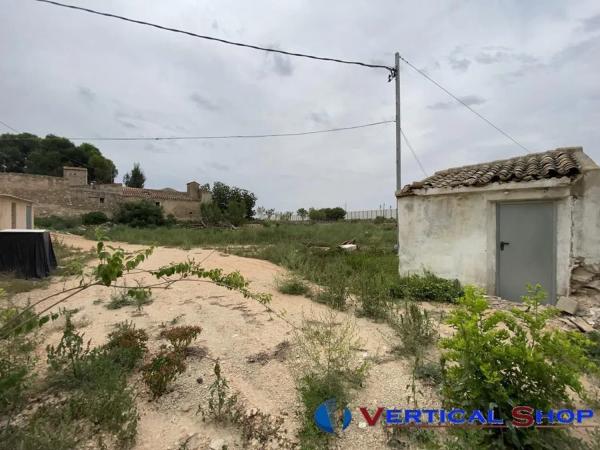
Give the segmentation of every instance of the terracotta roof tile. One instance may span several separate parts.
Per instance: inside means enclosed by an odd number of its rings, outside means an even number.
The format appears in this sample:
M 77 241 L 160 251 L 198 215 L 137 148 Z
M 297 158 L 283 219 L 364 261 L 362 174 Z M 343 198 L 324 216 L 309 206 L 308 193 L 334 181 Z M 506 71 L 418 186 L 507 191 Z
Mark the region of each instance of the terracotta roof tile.
M 573 177 L 581 173 L 581 166 L 574 153 L 578 148 L 560 148 L 555 150 L 486 163 L 442 170 L 425 179 L 406 186 L 401 191 L 401 195 L 410 195 L 417 189 L 438 188 L 450 188 L 462 186 L 471 187 L 480 187 L 496 182 L 501 183 L 527 181 L 560 177 Z

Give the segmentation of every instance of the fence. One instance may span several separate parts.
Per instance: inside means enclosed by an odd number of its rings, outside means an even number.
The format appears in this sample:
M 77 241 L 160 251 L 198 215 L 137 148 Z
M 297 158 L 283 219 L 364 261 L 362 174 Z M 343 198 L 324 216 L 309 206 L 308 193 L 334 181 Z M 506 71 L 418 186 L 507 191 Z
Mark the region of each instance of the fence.
M 372 220 L 378 217 L 382 217 L 390 219 L 396 219 L 397 210 L 390 208 L 380 208 L 380 209 L 349 211 L 346 212 L 345 220 Z M 286 214 L 277 213 L 271 218 L 274 220 L 279 220 L 302 221 L 302 218 L 296 214 L 286 217 Z M 304 220 L 308 220 L 307 216 Z

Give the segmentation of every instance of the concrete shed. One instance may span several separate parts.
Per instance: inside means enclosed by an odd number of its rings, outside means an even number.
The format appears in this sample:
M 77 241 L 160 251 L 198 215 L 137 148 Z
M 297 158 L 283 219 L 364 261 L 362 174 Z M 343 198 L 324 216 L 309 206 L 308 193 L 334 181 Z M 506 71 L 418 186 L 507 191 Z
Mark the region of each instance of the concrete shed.
M 34 214 L 33 211 L 33 202 L 19 197 L 0 193 L 0 230 L 5 229 L 33 229 Z
M 560 296 L 570 296 L 576 289 L 600 286 L 600 168 L 579 147 L 565 148 L 492 162 L 443 170 L 423 180 L 406 186 L 398 193 L 399 272 L 403 274 L 429 270 L 442 277 L 459 279 L 462 283 L 473 284 L 485 289 L 489 294 L 516 301 L 526 292 L 526 284 L 540 284 L 548 293 L 548 302 L 555 303 Z

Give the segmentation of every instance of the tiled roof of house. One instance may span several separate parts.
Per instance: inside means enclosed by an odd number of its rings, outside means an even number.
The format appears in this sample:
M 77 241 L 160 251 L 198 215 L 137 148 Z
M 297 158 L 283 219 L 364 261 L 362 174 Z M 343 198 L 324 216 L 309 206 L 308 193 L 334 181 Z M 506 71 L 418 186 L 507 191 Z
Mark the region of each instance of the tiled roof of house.
M 573 177 L 581 173 L 581 166 L 574 152 L 582 150 L 579 146 L 572 148 L 564 148 L 502 160 L 485 163 L 442 170 L 425 179 L 406 186 L 401 190 L 401 195 L 411 195 L 415 190 L 433 188 L 474 187 L 480 187 L 496 182 L 502 183 L 528 181 L 561 177 Z
M 192 200 L 186 192 L 172 191 L 151 189 L 137 188 L 127 187 L 123 186 L 123 196 L 128 197 L 134 197 L 142 199 L 146 198 L 149 199 L 182 200 Z

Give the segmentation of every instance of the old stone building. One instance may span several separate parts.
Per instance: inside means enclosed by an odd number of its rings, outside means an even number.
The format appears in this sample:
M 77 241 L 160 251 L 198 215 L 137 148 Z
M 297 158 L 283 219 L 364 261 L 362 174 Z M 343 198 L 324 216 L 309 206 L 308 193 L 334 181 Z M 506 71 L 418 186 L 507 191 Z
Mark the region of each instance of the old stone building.
M 586 290 L 600 296 L 600 167 L 586 155 L 580 147 L 565 148 L 482 164 L 447 169 L 405 187 L 398 192 L 399 266 L 401 273 L 418 272 L 426 268 L 441 276 L 482 287 L 490 294 L 517 301 L 526 293 L 526 283 L 541 284 L 548 294 L 548 302 L 555 303 L 560 297 L 570 297 Z
M 177 191 L 169 188 L 165 189 L 147 189 L 126 187 L 121 184 L 100 184 L 88 183 L 87 169 L 76 167 L 63 167 L 63 177 L 58 177 L 16 173 L 0 173 L 0 193 L 31 199 L 34 203 L 37 216 L 43 217 L 51 215 L 66 216 L 74 216 L 93 211 L 104 211 L 109 217 L 120 203 L 145 199 L 163 207 L 166 214 L 173 214 L 178 220 L 195 220 L 200 218 L 200 203 L 211 202 L 211 193 L 194 181 L 188 182 L 186 192 Z

